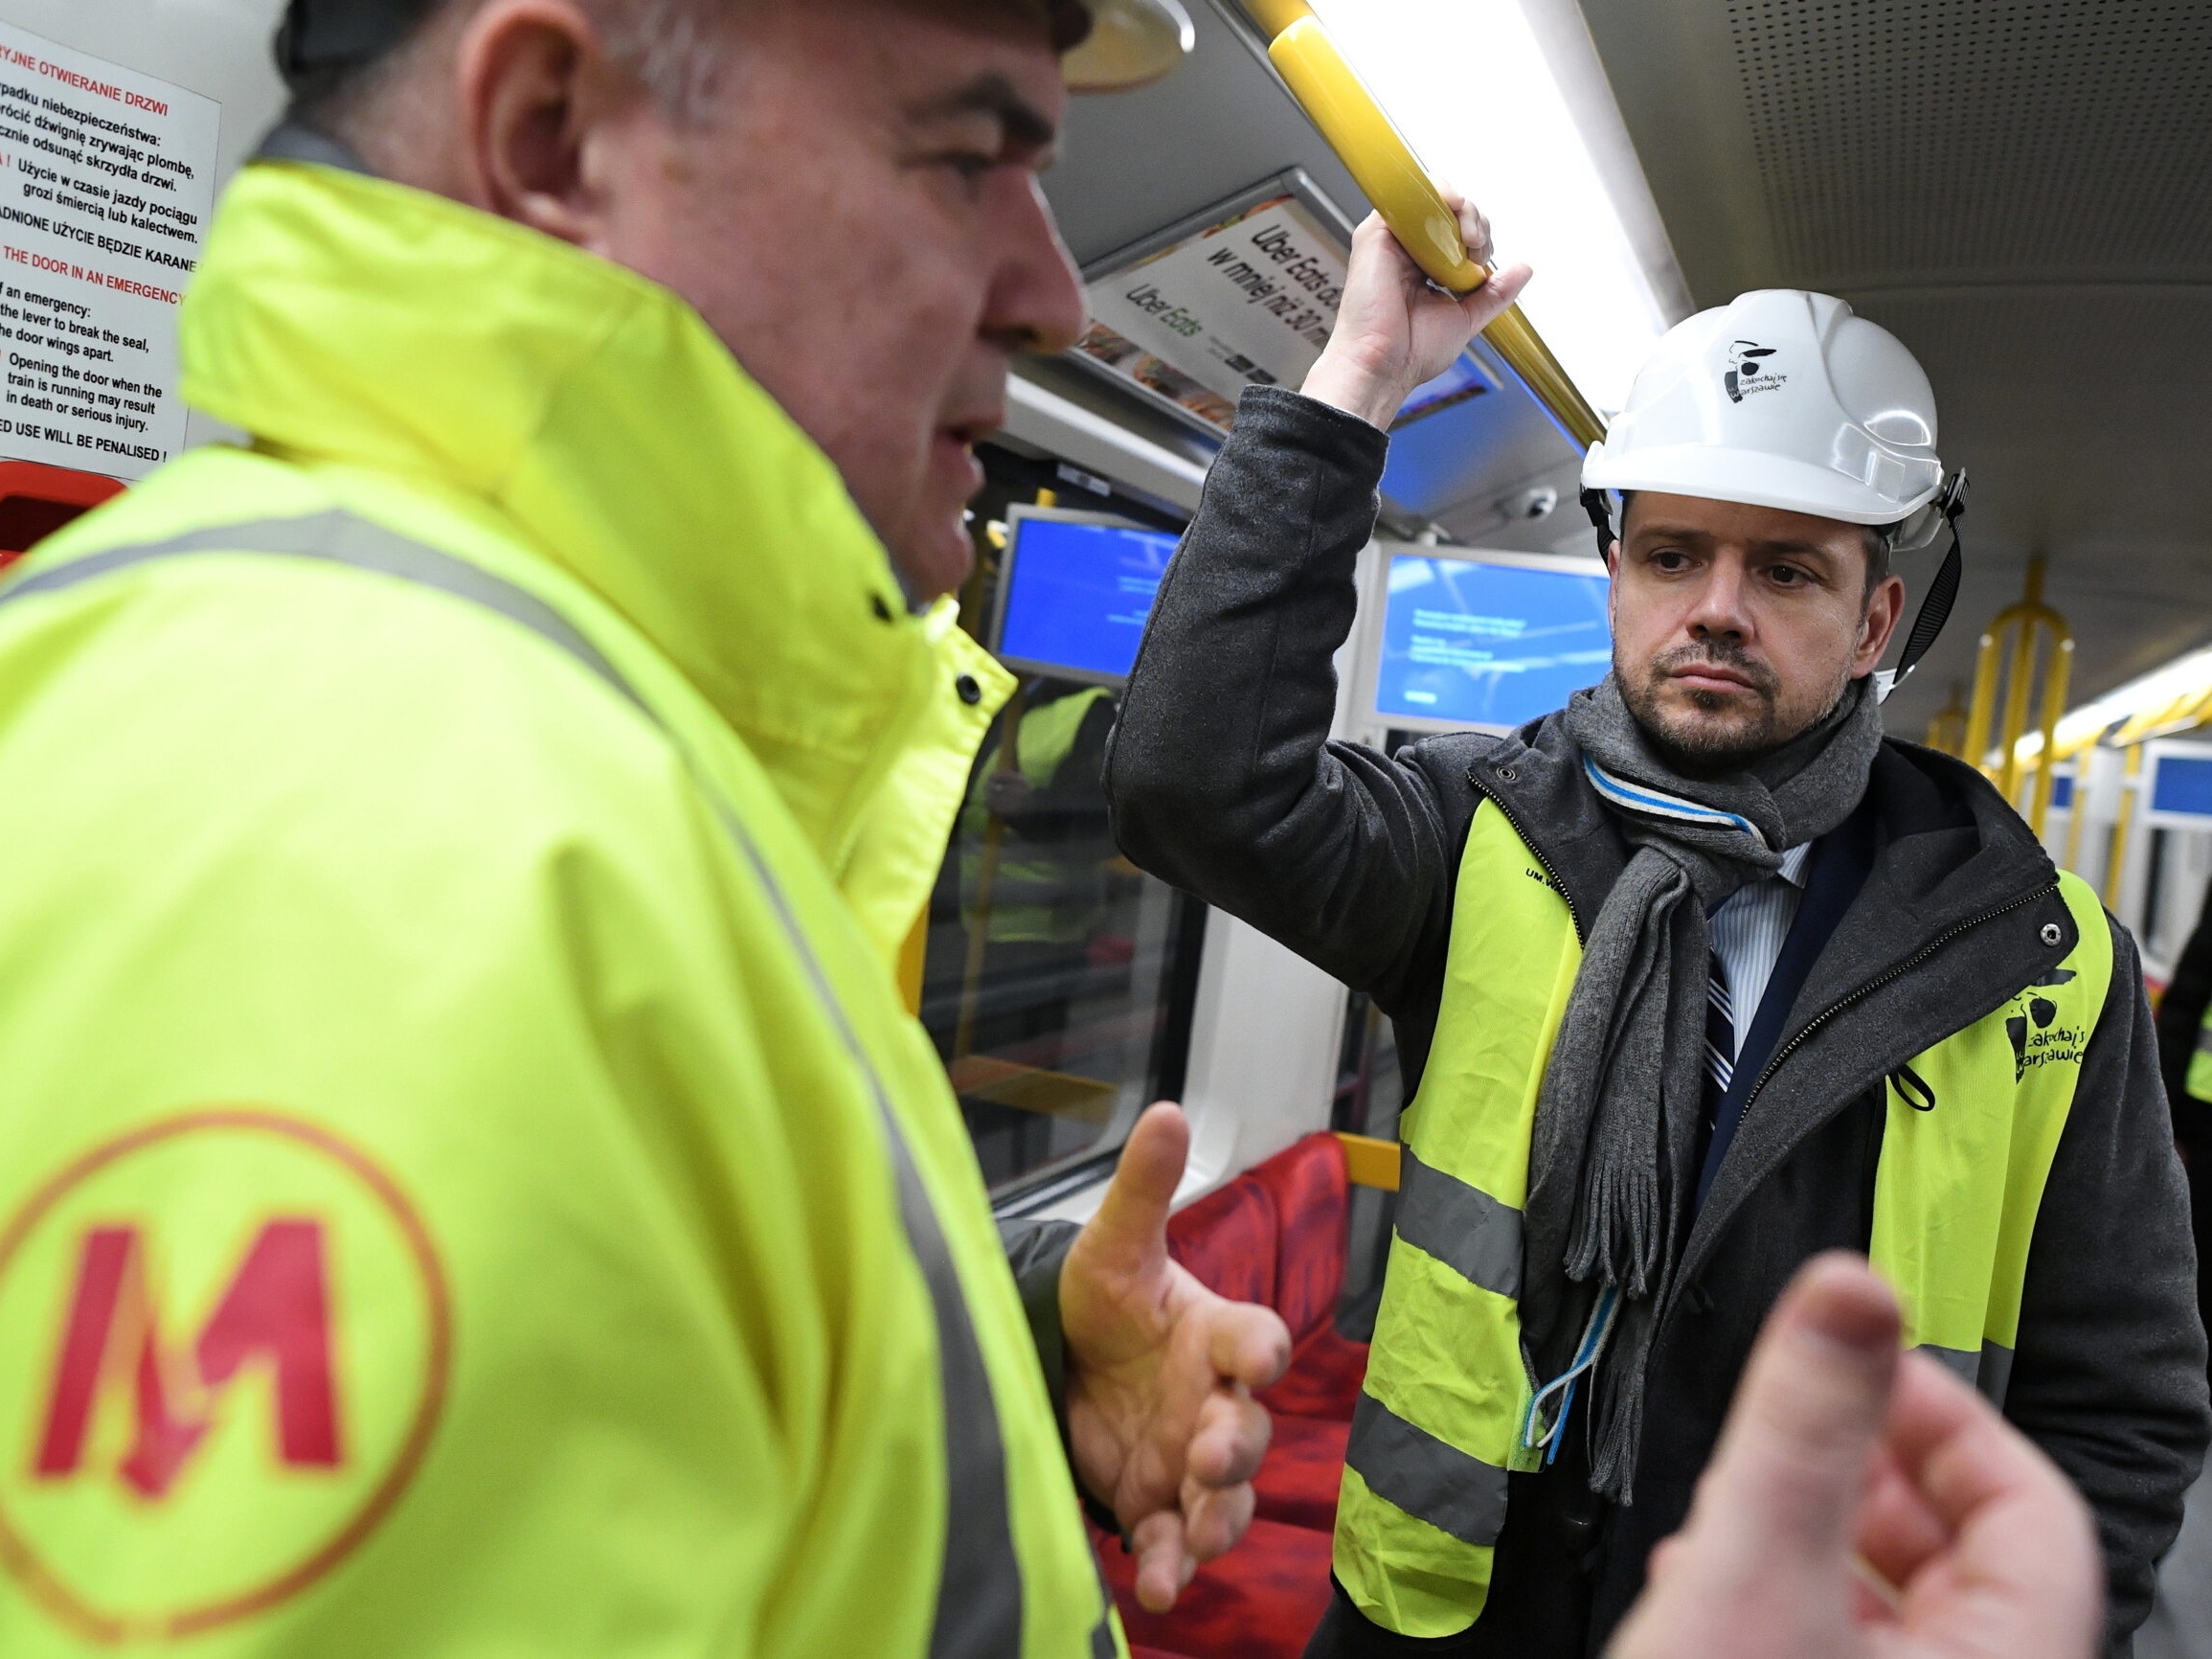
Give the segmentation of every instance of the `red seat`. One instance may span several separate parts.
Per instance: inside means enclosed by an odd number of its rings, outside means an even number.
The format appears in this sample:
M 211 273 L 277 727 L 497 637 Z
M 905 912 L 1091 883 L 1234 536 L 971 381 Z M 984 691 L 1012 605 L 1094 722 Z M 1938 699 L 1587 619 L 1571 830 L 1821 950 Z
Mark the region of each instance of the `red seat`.
M 1274 1419 L 1269 1450 L 1254 1484 L 1258 1517 L 1330 1534 L 1333 1528 L 1350 1423 L 1284 1416 Z
M 1235 1549 L 1200 1568 L 1168 1615 L 1152 1614 L 1139 1607 L 1133 1594 L 1136 1560 L 1118 1542 L 1096 1534 L 1101 1562 L 1130 1640 L 1195 1659 L 1298 1659 L 1330 1601 L 1330 1536 L 1324 1533 L 1259 1518 Z
M 1331 1325 L 1342 1290 L 1348 1242 L 1348 1183 L 1343 1148 L 1334 1135 L 1324 1132 L 1307 1136 L 1245 1173 L 1246 1177 L 1269 1194 L 1277 1219 L 1275 1284 L 1268 1300 L 1289 1326 L 1296 1340 Z
M 1169 1254 L 1204 1284 L 1231 1300 L 1274 1306 L 1276 1285 L 1278 1219 L 1270 1193 L 1255 1181 L 1242 1175 L 1172 1216 L 1166 1228 Z
M 1273 1415 L 1322 1419 L 1349 1423 L 1362 1388 L 1369 1346 L 1345 1338 L 1328 1326 L 1311 1333 L 1294 1348 L 1293 1362 L 1283 1378 L 1271 1388 L 1259 1391 L 1256 1398 Z
M 1271 1447 L 1254 1483 L 1257 1517 L 1237 1548 L 1203 1567 L 1169 1615 L 1147 1614 L 1133 1600 L 1135 1561 L 1117 1542 L 1095 1534 L 1102 1565 L 1132 1643 L 1162 1659 L 1298 1659 L 1330 1600 L 1331 1536 L 1350 1419 L 1365 1373 L 1367 1347 L 1338 1335 L 1332 1321 L 1342 1287 L 1348 1229 L 1348 1187 L 1341 1145 L 1326 1133 L 1309 1136 L 1173 1216 L 1168 1226 L 1169 1253 L 1203 1283 L 1225 1296 L 1274 1307 L 1293 1333 L 1293 1362 L 1283 1380 L 1257 1396 L 1275 1417 Z

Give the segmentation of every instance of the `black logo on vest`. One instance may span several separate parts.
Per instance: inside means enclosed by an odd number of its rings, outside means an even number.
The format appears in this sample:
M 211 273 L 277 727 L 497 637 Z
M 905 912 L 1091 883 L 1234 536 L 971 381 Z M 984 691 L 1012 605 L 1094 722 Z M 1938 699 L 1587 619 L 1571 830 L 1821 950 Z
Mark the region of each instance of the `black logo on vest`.
M 2075 979 L 2075 971 L 2057 967 L 2046 977 L 2035 981 L 2014 997 L 2014 1011 L 2004 1023 L 2016 1058 L 2016 1083 L 2030 1069 L 2053 1063 L 2081 1063 L 2088 1035 L 2085 1028 L 2058 1023 L 2059 1009 L 2053 1000 L 2036 993 L 2040 989 L 2065 985 Z
M 1738 339 L 1734 344 L 1729 356 L 1730 366 L 1724 375 L 1725 390 L 1732 402 L 1741 403 L 1747 396 L 1779 389 L 1789 377 L 1776 372 L 1763 361 L 1776 354 L 1776 349 L 1763 347 L 1752 341 Z

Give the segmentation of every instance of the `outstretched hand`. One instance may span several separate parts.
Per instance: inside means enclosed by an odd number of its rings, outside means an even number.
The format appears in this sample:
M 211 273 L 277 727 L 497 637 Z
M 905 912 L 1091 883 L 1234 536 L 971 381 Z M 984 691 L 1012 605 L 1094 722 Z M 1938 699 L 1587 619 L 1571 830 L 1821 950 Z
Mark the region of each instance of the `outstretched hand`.
M 1254 1503 L 1251 1481 L 1268 1445 L 1269 1419 L 1250 1394 L 1278 1378 L 1289 1361 L 1290 1336 L 1278 1315 L 1265 1307 L 1230 1302 L 1207 1288 L 1166 1255 L 1165 1222 L 1187 1155 L 1189 1130 L 1179 1107 L 1162 1102 L 1148 1109 L 1131 1133 L 1100 1210 L 1076 1237 L 1061 1274 L 1059 1296 L 1066 1351 L 1069 1423 L 1075 1471 L 1088 1489 L 1110 1507 L 1129 1535 L 1138 1557 L 1137 1599 L 1151 1611 L 1167 1611 L 1200 1563 L 1229 1549 L 1249 1526 Z
M 1701 1482 L 1687 1525 L 1654 1554 L 1648 1586 L 1608 1650 L 1614 1659 L 2085 1659 L 2095 1648 L 2101 1617 L 2101 1566 L 2088 1511 L 2057 1467 L 1974 1391 L 1925 1354 L 1898 1352 L 1899 1316 L 1894 1297 L 1859 1261 L 1833 1255 L 1809 1263 L 1777 1305 L 1753 1352 L 1714 1460 Z
M 1531 274 L 1526 265 L 1508 266 L 1467 296 L 1454 296 L 1433 285 L 1378 215 L 1370 215 L 1356 230 L 1346 284 L 1330 341 L 1302 386 L 1303 393 L 1387 429 L 1409 394 L 1443 372 L 1478 332 L 1505 309 L 1524 287 Z M 1458 216 L 1460 233 L 1472 258 L 1486 264 L 1493 253 L 1489 224 L 1472 204 L 1446 187 L 1443 197 Z

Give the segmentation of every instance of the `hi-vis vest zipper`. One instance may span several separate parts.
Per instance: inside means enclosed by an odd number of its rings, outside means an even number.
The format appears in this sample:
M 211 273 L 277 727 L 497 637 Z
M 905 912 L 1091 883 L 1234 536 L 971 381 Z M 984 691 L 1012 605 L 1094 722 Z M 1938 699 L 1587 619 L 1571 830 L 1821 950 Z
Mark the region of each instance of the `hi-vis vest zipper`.
M 1538 1468 L 1543 1454 L 1521 1443 L 1532 1389 L 1523 1352 L 1519 1299 L 1530 1142 L 1543 1076 L 1582 957 L 1565 897 L 1501 810 L 1476 813 L 1457 879 L 1453 931 L 1435 1044 L 1416 1098 L 1405 1114 L 1401 1199 L 1366 1378 L 1349 1443 L 1335 1534 L 1334 1572 L 1366 1617 L 1401 1635 L 1428 1638 L 1464 1631 L 1483 1611 L 1506 1511 L 1507 1471 Z M 1907 1346 L 1924 1347 L 2001 1401 L 2018 1326 L 2028 1247 L 2040 1201 L 2111 969 L 2111 941 L 2097 898 L 2075 876 L 2059 877 L 2080 939 L 2063 966 L 1992 1013 L 1925 1051 L 1890 1080 L 1871 1241 L 1873 1264 L 1901 1295 Z

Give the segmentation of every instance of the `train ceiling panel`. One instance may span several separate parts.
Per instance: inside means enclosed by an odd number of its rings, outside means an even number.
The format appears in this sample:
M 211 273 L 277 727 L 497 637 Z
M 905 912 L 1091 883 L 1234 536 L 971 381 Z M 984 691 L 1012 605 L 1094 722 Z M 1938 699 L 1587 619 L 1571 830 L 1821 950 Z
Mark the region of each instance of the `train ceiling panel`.
M 1900 335 L 1930 369 L 1943 414 L 1944 456 L 1972 471 L 1968 578 L 1955 626 L 1894 706 L 1893 729 L 1915 736 L 1956 680 L 1970 676 L 1976 625 L 2019 594 L 2024 557 L 2049 554 L 2051 597 L 2077 627 L 2076 696 L 2085 697 L 2212 635 L 2212 528 L 2199 481 L 2212 440 L 2212 4 L 2146 0 L 1583 0 L 1584 11 L 1696 301 L 1709 307 L 1751 286 L 1791 285 L 1834 291 Z

